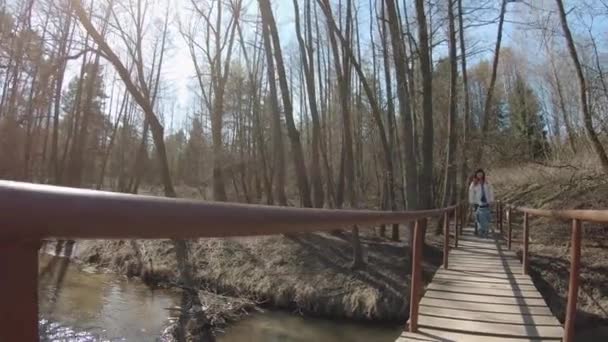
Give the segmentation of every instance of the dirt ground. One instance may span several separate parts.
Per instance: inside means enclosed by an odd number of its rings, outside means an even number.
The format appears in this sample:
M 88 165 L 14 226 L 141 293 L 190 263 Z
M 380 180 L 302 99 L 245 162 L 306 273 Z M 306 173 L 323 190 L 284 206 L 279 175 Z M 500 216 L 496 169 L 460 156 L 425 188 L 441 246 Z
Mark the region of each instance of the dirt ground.
M 600 174 L 580 168 L 552 168 L 536 166 L 501 170 L 493 178 L 499 197 L 515 205 L 547 209 L 608 209 L 608 179 Z M 594 331 L 576 340 L 593 341 L 608 341 L 608 224 L 583 223 L 581 286 L 578 297 L 577 331 Z M 570 251 L 571 223 L 548 219 L 531 217 L 530 222 L 531 275 L 553 312 L 562 322 L 564 320 L 570 270 Z M 519 250 L 521 245 L 523 214 L 517 213 L 514 216 L 513 234 L 515 250 Z

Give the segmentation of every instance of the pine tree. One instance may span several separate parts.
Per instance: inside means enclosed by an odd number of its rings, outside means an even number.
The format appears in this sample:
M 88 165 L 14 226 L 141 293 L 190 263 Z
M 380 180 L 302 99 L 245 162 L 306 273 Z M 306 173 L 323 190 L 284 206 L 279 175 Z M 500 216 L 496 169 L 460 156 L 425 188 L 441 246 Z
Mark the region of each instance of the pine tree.
M 536 159 L 543 158 L 546 153 L 545 149 L 547 144 L 542 117 L 540 113 L 540 106 L 539 101 L 534 91 L 526 81 L 518 74 L 516 77 L 513 91 L 508 95 L 508 105 L 510 112 L 511 130 L 515 137 L 525 143 L 525 153 L 530 158 Z

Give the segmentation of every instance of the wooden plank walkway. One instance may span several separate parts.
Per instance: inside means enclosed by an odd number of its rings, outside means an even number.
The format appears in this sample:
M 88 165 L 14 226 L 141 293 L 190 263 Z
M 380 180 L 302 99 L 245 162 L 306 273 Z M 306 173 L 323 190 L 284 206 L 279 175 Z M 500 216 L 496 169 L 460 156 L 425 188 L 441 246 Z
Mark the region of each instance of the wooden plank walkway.
M 474 236 L 472 227 L 464 230 L 458 248 L 452 249 L 449 254 L 448 269 L 440 268 L 428 286 L 420 303 L 419 322 L 419 331 L 415 333 L 403 332 L 396 342 L 415 341 L 477 341 L 481 342 L 506 341 L 561 341 L 563 334 L 563 327 L 553 315 L 528 275 L 522 275 L 522 266 L 515 252 L 507 250 L 506 244 L 499 237 L 483 239 Z

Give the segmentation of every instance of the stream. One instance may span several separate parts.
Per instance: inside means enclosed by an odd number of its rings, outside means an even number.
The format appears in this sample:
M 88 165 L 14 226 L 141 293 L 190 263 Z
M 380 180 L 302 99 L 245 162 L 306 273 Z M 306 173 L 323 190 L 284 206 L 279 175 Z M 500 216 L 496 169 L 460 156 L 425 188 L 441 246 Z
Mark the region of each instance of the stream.
M 41 321 L 41 341 L 160 341 L 159 336 L 168 322 L 169 312 L 166 308 L 178 305 L 180 301 L 180 294 L 173 290 L 157 289 L 153 290 L 139 281 L 107 273 L 97 273 L 94 268 L 83 267 L 64 259 L 41 255 L 40 260 L 39 275 L 39 306 Z M 223 334 L 218 335 L 217 342 L 289 342 L 312 341 L 337 342 L 347 341 L 362 342 L 379 341 L 394 341 L 400 333 L 401 327 L 396 326 L 388 327 L 305 317 L 278 311 L 270 311 L 257 314 L 228 326 Z

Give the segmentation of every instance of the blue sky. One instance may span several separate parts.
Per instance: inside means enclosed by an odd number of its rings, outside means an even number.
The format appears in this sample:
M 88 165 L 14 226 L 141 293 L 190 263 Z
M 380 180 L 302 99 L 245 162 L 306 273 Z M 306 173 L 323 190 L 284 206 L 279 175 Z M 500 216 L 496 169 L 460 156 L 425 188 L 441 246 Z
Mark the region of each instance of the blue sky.
M 539 16 L 551 13 L 553 19 L 558 20 L 554 12 L 555 0 L 527 0 L 523 3 L 511 3 L 507 4 L 506 20 L 503 33 L 503 46 L 509 46 L 514 48 L 524 55 L 533 64 L 542 53 L 538 31 L 532 28 Z M 191 79 L 194 74 L 194 67 L 184 41 L 179 34 L 175 34 L 173 43 L 174 47 L 166 64 L 163 71 L 165 78 L 171 85 L 180 113 L 189 112 L 194 94 L 190 89 L 197 89 L 196 83 Z M 475 43 L 475 49 L 482 52 L 470 58 L 470 66 L 482 59 L 492 58 L 496 36 L 497 24 L 490 24 L 479 27 L 466 28 L 466 35 L 470 48 Z M 295 38 L 294 17 L 292 0 L 274 1 L 274 13 L 279 27 L 285 58 L 287 54 L 286 51 L 296 43 Z M 590 26 L 600 45 L 600 51 L 606 51 L 604 42 L 608 31 L 608 21 L 605 17 L 597 17 L 593 20 L 588 16 L 581 15 L 584 11 L 574 11 L 568 15 L 574 33 L 584 36 L 588 34 L 586 28 Z M 369 40 L 369 0 L 359 1 L 359 22 L 362 40 Z M 482 1 L 488 1 L 492 8 L 476 14 L 485 19 L 496 18 L 499 13 L 500 0 L 463 0 L 464 7 L 477 5 Z M 174 3 L 177 13 L 183 18 L 188 12 L 184 9 L 190 6 L 190 0 L 179 0 Z M 593 0 L 579 0 L 577 1 L 566 1 L 566 8 L 580 9 L 584 2 L 589 2 Z M 245 0 L 245 4 L 251 15 L 255 15 L 257 8 L 257 0 Z M 439 46 L 434 51 L 434 56 L 435 61 L 447 54 L 445 46 Z M 441 29 L 436 39 L 443 39 L 445 30 Z M 409 13 L 412 18 L 415 11 L 410 7 Z M 558 27 L 560 35 L 562 29 Z

